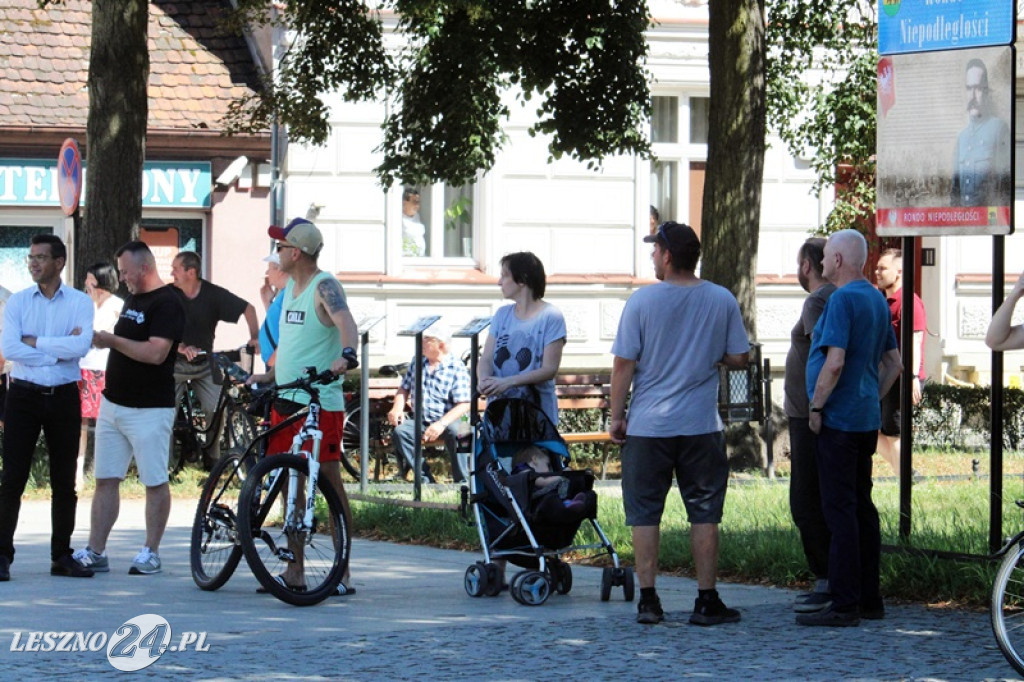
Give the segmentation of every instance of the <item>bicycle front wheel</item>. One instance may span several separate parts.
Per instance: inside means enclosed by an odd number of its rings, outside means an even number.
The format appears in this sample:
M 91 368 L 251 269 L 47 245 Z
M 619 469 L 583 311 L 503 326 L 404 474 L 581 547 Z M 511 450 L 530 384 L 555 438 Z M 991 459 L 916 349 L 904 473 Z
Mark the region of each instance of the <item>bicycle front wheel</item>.
M 228 451 L 213 468 L 204 486 L 197 508 L 192 530 L 190 553 L 191 572 L 194 581 L 201 589 L 210 591 L 218 589 L 226 583 L 239 563 L 242 553 L 238 540 L 237 512 L 239 495 L 244 479 L 243 455 L 237 451 Z
M 314 605 L 334 593 L 348 566 L 351 541 L 339 495 L 323 475 L 318 477 L 312 525 L 307 526 L 304 522 L 308 461 L 301 456 L 281 454 L 265 457 L 250 470 L 240 494 L 240 509 L 251 510 L 239 518 L 240 540 L 245 557 L 255 577 L 268 592 L 285 602 L 300 606 Z
M 994 581 L 990 611 L 992 628 L 1000 649 L 1008 661 L 1020 674 L 1024 674 L 1024 538 L 1018 536 L 1004 557 Z

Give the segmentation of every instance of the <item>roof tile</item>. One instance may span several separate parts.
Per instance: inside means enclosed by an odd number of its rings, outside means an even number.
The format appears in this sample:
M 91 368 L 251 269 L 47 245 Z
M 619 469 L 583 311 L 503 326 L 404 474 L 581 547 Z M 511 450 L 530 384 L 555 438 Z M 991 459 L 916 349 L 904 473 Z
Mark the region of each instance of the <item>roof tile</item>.
M 221 120 L 231 102 L 258 88 L 258 76 L 243 37 L 224 35 L 217 18 L 228 9 L 226 0 L 206 2 L 174 2 L 155 0 L 150 2 L 149 33 L 150 57 L 149 117 L 150 127 L 190 129 L 198 127 L 222 130 Z M 88 110 L 87 82 L 89 46 L 91 38 L 91 3 L 86 0 L 70 0 L 40 11 L 35 0 L 0 0 L 0 23 L 6 36 L 0 43 L 0 68 L 5 88 L 0 97 L 0 114 L 3 125 L 85 126 Z

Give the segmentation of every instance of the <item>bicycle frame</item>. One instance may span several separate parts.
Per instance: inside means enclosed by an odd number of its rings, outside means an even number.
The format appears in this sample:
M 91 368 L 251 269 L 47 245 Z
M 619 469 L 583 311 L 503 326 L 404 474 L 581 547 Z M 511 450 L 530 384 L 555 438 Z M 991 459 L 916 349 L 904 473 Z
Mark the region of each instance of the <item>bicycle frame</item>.
M 320 468 L 319 457 L 321 443 L 323 434 L 319 427 L 320 404 L 314 400 L 309 405 L 304 424 L 293 438 L 290 453 L 305 457 L 308 461 L 309 474 L 306 478 L 306 507 L 303 514 L 302 527 L 292 530 L 307 531 L 312 529 L 315 503 L 315 490 Z M 290 477 L 288 482 L 289 486 L 285 512 L 286 524 L 295 516 L 294 502 L 298 484 L 294 477 Z M 312 438 L 312 454 L 302 450 L 302 443 Z M 269 484 L 273 487 L 276 477 Z

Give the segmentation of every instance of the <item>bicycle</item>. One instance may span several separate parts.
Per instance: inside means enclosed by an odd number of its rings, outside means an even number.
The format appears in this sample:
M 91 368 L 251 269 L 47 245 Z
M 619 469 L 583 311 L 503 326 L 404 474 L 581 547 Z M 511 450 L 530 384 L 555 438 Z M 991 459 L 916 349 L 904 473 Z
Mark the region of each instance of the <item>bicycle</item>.
M 256 427 L 244 406 L 250 392 L 245 382 L 250 374 L 234 363 L 242 360 L 244 347 L 231 351 L 215 352 L 210 355 L 215 381 L 220 384 L 220 391 L 212 419 L 208 420 L 188 381 L 178 406 L 173 431 L 173 439 L 168 465 L 170 474 L 173 478 L 189 463 L 201 462 L 206 469 L 216 464 L 210 461 L 209 452 L 213 443 L 211 436 L 216 433 L 220 424 L 225 424 L 220 436 L 222 453 L 234 449 L 243 450 L 255 439 Z M 197 357 L 207 362 L 205 353 Z M 248 356 L 251 362 L 253 356 L 249 351 Z
M 338 378 L 328 371 L 317 374 L 313 367 L 306 369 L 306 377 L 258 393 L 261 401 L 287 390 L 300 390 L 310 394 L 310 404 L 260 435 L 241 453 L 231 450 L 215 466 L 206 483 L 198 505 L 192 531 L 190 558 L 194 582 L 203 590 L 218 590 L 232 575 L 243 555 L 254 575 L 267 592 L 288 603 L 301 606 L 316 604 L 335 592 L 348 566 L 351 541 L 340 498 L 329 482 L 318 476 L 320 467 L 319 392 L 314 385 L 330 383 Z M 265 446 L 271 436 L 304 419 L 288 453 L 265 456 Z M 278 574 L 295 562 L 302 562 L 304 584 L 287 584 Z M 312 440 L 312 456 L 301 450 L 302 442 Z M 326 515 L 319 509 L 322 501 Z
M 360 482 L 361 460 L 360 422 L 361 418 L 361 385 L 359 389 L 345 393 L 345 416 L 341 446 L 341 462 L 345 472 L 356 482 Z M 387 423 L 386 414 L 390 406 L 387 401 L 376 400 L 371 398 L 369 402 L 369 441 L 370 457 L 385 461 L 391 450 L 391 435 L 392 427 Z M 384 365 L 379 368 L 378 375 L 384 377 L 403 377 L 408 367 L 408 363 L 400 363 L 396 365 Z
M 1019 674 L 1024 675 L 1024 530 L 1011 539 L 996 553 L 995 557 L 1004 556 L 994 580 L 990 608 L 991 626 L 1000 649 L 1007 660 Z M 1016 505 L 1024 510 L 1024 500 L 1015 500 Z

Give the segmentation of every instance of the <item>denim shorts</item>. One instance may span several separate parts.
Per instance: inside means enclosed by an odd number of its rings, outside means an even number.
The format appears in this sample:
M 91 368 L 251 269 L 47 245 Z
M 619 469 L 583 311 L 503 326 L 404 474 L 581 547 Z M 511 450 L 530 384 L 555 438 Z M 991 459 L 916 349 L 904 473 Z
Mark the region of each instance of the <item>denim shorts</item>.
M 720 523 L 728 481 L 729 466 L 725 450 L 724 431 L 697 435 L 661 438 L 628 436 L 621 452 L 622 468 L 622 485 L 626 524 L 630 526 L 659 526 L 664 509 L 665 501 L 675 476 L 690 523 Z

